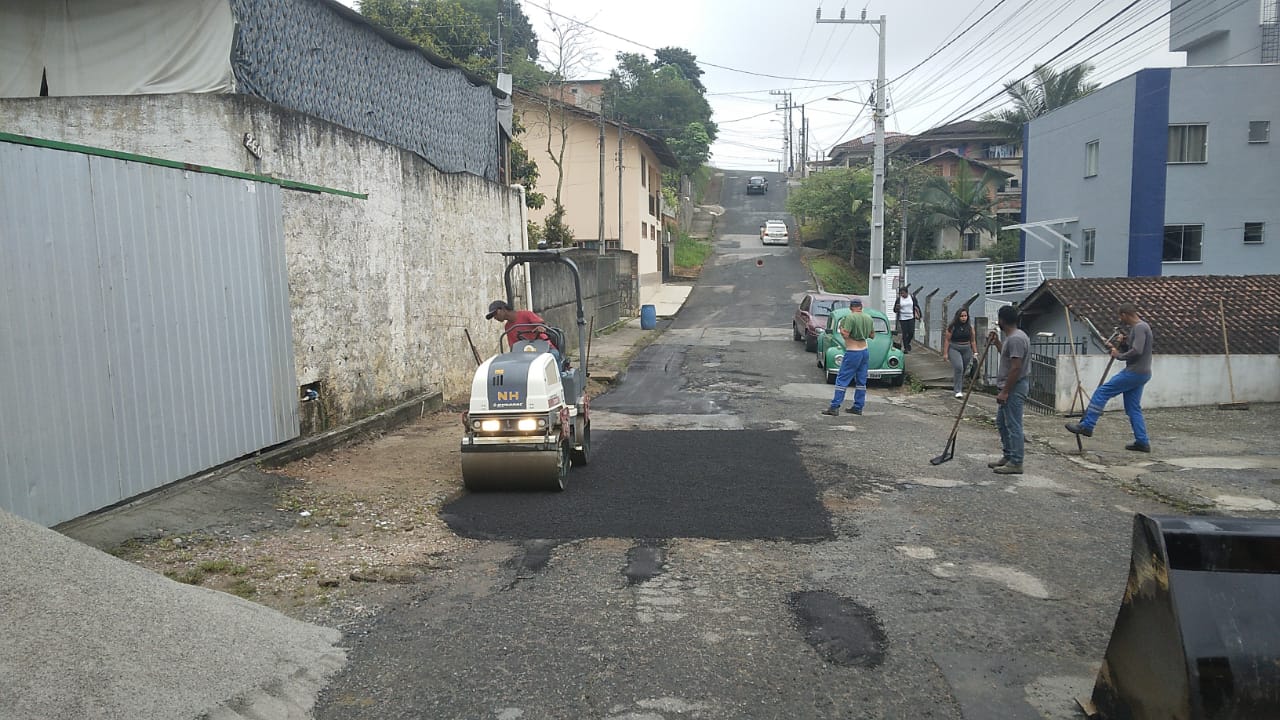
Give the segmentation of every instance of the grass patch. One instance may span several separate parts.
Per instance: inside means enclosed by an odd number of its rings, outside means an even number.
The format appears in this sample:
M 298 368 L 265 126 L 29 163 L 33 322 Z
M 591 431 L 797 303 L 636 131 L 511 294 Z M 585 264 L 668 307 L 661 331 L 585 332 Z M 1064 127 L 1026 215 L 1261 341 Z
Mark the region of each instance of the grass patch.
M 181 571 L 173 571 L 166 573 L 166 577 L 181 583 L 193 585 L 201 585 L 205 578 L 205 573 L 198 568 L 192 568 Z
M 846 294 L 866 294 L 868 286 L 866 274 L 853 268 L 843 259 L 830 254 L 823 254 L 809 258 L 808 263 L 821 289 L 826 292 Z
M 251 583 L 244 579 L 238 579 L 226 588 L 226 592 L 240 597 L 246 599 L 252 599 L 257 593 L 257 588 Z
M 675 266 L 683 268 L 700 268 L 714 251 L 710 242 L 693 239 L 683 235 L 675 242 L 674 262 Z

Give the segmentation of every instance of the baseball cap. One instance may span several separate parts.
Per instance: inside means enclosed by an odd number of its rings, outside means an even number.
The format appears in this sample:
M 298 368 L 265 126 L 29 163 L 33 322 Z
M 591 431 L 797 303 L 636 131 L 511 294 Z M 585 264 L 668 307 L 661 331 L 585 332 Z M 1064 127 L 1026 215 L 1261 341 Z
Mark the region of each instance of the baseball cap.
M 850 302 L 851 306 L 862 306 L 863 304 L 861 298 L 854 297 Z
M 487 319 L 492 319 L 496 311 L 504 309 L 509 311 L 511 308 L 507 303 L 501 300 L 494 300 L 489 306 L 489 310 L 485 317 Z

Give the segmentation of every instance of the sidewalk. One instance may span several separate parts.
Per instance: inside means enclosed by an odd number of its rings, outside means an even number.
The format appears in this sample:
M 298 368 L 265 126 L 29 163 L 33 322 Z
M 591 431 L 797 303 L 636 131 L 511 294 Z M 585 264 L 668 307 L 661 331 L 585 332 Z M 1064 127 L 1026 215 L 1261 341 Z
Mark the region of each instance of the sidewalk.
M 1079 446 L 1064 424 L 1079 417 L 1036 413 L 1029 408 L 1023 413 L 1029 473 L 1035 474 L 1036 454 L 1053 453 L 1100 475 L 1129 492 L 1165 502 L 1179 513 L 1222 515 L 1263 513 L 1274 516 L 1280 509 L 1280 457 L 1273 438 L 1280 423 L 1280 404 L 1252 404 L 1248 411 L 1221 410 L 1213 406 L 1143 409 L 1152 444 L 1152 453 L 1140 453 L 1124 449 L 1133 439 L 1130 423 L 1122 410 L 1105 412 L 1092 437 L 1081 437 Z M 905 404 L 918 410 L 955 417 L 962 401 L 952 397 L 951 368 L 937 352 L 915 346 L 907 361 L 907 370 L 926 390 L 908 396 Z M 999 455 L 999 440 L 993 428 L 997 409 L 993 388 L 975 390 L 970 397 L 960 429 L 960 443 L 964 453 Z
M 623 375 L 626 367 L 635 354 L 655 340 L 669 322 L 661 321 L 676 315 L 694 289 L 692 284 L 665 283 L 661 285 L 645 304 L 654 304 L 658 320 L 658 327 L 648 330 L 641 328 L 641 318 L 632 318 L 613 327 L 597 333 L 589 342 L 588 374 L 595 387 L 590 388 L 593 396 L 604 390 L 603 386 L 619 381 Z

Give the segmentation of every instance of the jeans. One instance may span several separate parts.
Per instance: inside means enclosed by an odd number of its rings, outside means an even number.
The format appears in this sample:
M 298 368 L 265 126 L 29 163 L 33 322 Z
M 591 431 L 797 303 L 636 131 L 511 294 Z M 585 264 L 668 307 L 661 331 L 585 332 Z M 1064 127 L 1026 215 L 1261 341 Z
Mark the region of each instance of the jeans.
M 914 338 L 916 319 L 900 320 L 903 349 L 904 353 L 909 353 L 911 349 L 911 344 Z
M 1001 440 L 1003 455 L 1011 465 L 1022 465 L 1024 458 L 1024 442 L 1023 411 L 1029 388 L 1029 378 L 1024 378 L 1010 385 L 1008 397 L 1005 403 L 998 406 L 996 421 Z
M 1150 445 L 1141 405 L 1141 400 L 1145 384 L 1151 379 L 1151 375 L 1135 373 L 1125 369 L 1118 373 L 1095 391 L 1080 423 L 1081 427 L 1092 430 L 1096 425 L 1108 401 L 1117 395 L 1123 394 L 1123 405 L 1132 427 L 1137 444 Z
M 865 406 L 866 387 L 869 365 L 869 350 L 861 350 L 847 350 L 844 354 L 836 379 L 836 389 L 830 406 L 833 410 L 839 408 L 844 402 L 847 389 L 851 381 L 856 383 L 852 408 L 860 410 Z
M 963 392 L 965 380 L 965 371 L 973 356 L 973 349 L 968 345 L 953 345 L 949 345 L 948 357 L 953 369 L 953 384 L 955 393 Z

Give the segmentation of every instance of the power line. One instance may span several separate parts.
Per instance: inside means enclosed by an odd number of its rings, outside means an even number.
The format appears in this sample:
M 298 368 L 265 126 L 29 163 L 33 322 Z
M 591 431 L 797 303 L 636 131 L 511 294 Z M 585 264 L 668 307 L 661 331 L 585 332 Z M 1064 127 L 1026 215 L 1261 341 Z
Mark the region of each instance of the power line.
M 523 0 L 524 4 L 534 7 L 555 16 L 560 17 L 588 29 L 644 49 L 654 52 L 656 48 L 599 28 L 558 12 L 529 0 Z M 718 64 L 700 59 L 696 61 L 698 65 L 719 69 L 751 76 L 790 81 L 803 82 L 833 82 L 826 78 L 807 78 L 776 75 L 746 70 Z M 837 82 L 851 83 L 855 80 L 844 80 Z

